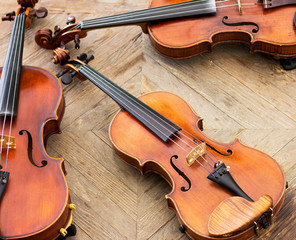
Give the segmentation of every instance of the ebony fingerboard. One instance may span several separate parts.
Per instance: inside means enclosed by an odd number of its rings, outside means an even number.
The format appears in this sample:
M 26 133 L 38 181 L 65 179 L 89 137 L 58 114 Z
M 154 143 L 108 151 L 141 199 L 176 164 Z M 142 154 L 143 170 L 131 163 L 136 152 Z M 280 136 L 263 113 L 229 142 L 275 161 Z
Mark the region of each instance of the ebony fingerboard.
M 12 116 L 16 117 L 18 100 L 19 90 L 20 77 L 22 66 L 22 58 L 23 52 L 24 36 L 26 19 L 26 15 L 22 14 L 16 16 L 14 22 L 10 40 L 1 77 L 0 84 L 0 116 Z
M 177 132 L 181 130 L 181 128 L 160 114 L 126 91 L 121 88 L 117 85 L 87 65 L 84 65 L 79 68 L 79 72 L 87 78 L 119 104 L 122 108 L 128 112 L 151 131 L 159 137 L 162 141 L 167 142 L 174 137 Z

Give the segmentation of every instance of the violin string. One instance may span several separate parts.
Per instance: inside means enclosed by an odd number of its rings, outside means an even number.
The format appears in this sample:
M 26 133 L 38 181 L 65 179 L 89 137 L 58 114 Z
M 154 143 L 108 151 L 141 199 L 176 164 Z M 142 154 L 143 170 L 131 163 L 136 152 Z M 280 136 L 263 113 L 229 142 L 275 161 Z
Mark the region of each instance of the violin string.
M 15 75 L 14 77 L 14 74 L 11 74 L 11 82 L 13 79 L 13 77 L 16 78 L 21 76 L 17 76 L 17 74 L 21 66 L 18 63 L 20 61 L 17 61 L 21 58 L 22 52 L 20 48 L 23 40 L 24 28 L 25 24 L 24 24 L 26 19 L 26 15 L 22 14 L 20 17 L 19 32 L 17 32 L 21 34 L 15 34 L 18 36 L 16 46 L 16 53 L 14 59 L 14 64 L 17 63 L 17 64 L 16 68 L 17 68 L 15 72 L 14 70 Z M 14 112 L 12 110 L 12 114 L 10 120 L 10 125 L 9 129 L 8 142 L 10 142 L 11 138 L 12 125 L 13 123 Z M 7 150 L 5 166 L 5 173 L 6 173 L 8 161 L 9 152 L 10 148 L 8 146 Z M 14 85 L 14 90 L 12 106 L 14 106 L 15 102 L 17 86 L 17 84 Z
M 137 104 L 136 100 L 131 97 L 124 92 L 121 88 L 114 84 L 114 85 L 117 89 L 117 90 L 123 94 L 132 101 L 136 104 Z M 148 110 L 150 114 L 157 118 L 165 124 L 169 126 L 170 125 L 161 118 L 155 114 L 148 108 L 145 110 Z M 180 134 L 187 138 L 190 142 L 191 143 L 197 146 L 201 149 L 202 147 L 198 144 L 192 139 L 188 138 L 186 135 L 179 131 Z M 192 148 L 191 150 L 194 150 L 196 153 L 197 151 L 193 149 L 195 149 L 195 146 L 191 146 L 182 139 L 180 138 L 181 142 L 182 141 L 188 146 Z M 148 117 L 150 117 L 147 113 L 143 112 L 143 111 L 133 104 L 132 105 L 134 106 Z M 155 119 L 151 119 L 153 120 L 161 126 L 165 128 L 168 130 L 166 127 L 155 121 Z M 93 73 L 97 74 L 97 72 L 90 68 L 89 68 Z M 205 152 L 210 159 L 215 163 L 215 161 Z M 176 137 L 179 138 L 179 136 L 175 134 L 172 134 Z M 199 139 L 197 138 L 192 135 L 192 137 L 195 139 Z M 112 85 L 107 82 L 111 87 L 112 89 Z M 213 166 L 209 164 L 207 160 L 207 162 L 211 167 Z M 179 130 L 177 129 L 175 128 L 175 130 Z M 183 129 L 183 130 L 187 132 L 187 131 Z M 102 84 L 104 84 L 103 81 Z M 218 160 L 216 157 L 215 158 Z
M 0 164 L 1 166 L 2 154 L 4 138 L 4 132 L 5 120 L 4 122 L 5 118 L 5 113 L 4 111 L 3 123 L 2 121 L 3 126 L 1 135 L 1 139 L 0 156 Z M 3 83 L 6 75 L 6 72 L 4 71 L 2 71 L 1 79 Z M 10 62 L 6 62 L 6 61 L 10 60 L 8 59 L 5 61 L 5 69 L 9 69 L 7 65 L 10 65 Z M 12 50 L 11 49 L 11 47 L 12 41 L 9 42 L 8 51 Z M 4 103 L 4 98 L 1 98 L 1 108 L 2 110 L 3 101 Z M 12 30 L 12 34 L 15 30 L 16 26 L 16 24 L 14 24 Z M 4 88 L 5 90 L 4 86 L 1 92 L 1 95 L 4 96 Z
M 14 23 L 12 31 L 12 35 L 11 37 L 12 39 L 9 45 L 10 45 L 8 49 L 10 49 L 7 51 L 11 51 L 11 56 L 15 55 L 14 54 L 15 46 L 11 45 L 16 43 L 17 42 L 13 39 L 17 38 L 17 34 L 14 33 L 18 32 L 19 23 L 19 19 L 18 14 L 15 19 L 15 23 Z M 8 109 L 8 105 L 10 93 L 11 89 L 12 81 L 10 81 L 6 104 L 3 121 L 2 131 L 3 141 L 4 139 L 4 133 L 6 122 Z M 6 79 L 6 74 L 11 68 L 11 64 L 14 64 L 13 57 L 6 56 L 9 57 L 9 58 L 7 63 L 5 63 L 6 71 L 4 76 Z M 3 142 L 2 140 L 1 143 L 1 147 L 0 166 L 2 161 Z M 3 102 L 3 100 L 1 104 L 2 106 Z
M 132 12 L 129 12 L 120 14 L 116 14 L 111 16 L 107 16 L 99 18 L 91 19 L 83 21 L 74 27 L 69 30 L 70 31 L 74 30 L 79 29 L 82 27 L 83 22 L 87 22 L 90 23 L 94 21 L 96 22 L 96 24 L 104 22 L 117 18 L 124 17 L 122 18 L 133 16 L 131 17 L 135 17 L 138 15 L 142 15 L 149 14 L 150 16 L 153 14 L 161 13 L 165 11 L 175 9 L 173 8 L 178 8 L 178 10 L 182 9 L 184 7 L 189 7 L 186 5 L 190 5 L 191 8 L 193 4 L 196 5 L 196 2 L 200 2 L 199 3 L 207 1 L 208 0 L 201 0 L 199 1 L 195 1 L 192 4 L 192 1 L 187 2 L 179 4 L 176 4 L 164 6 L 153 8 L 145 9 Z M 230 0 L 226 0 L 224 1 L 228 1 Z M 179 5 L 183 4 L 182 5 L 182 6 Z M 179 6 L 174 6 L 177 5 Z
M 131 19 L 115 19 L 112 21 L 106 22 L 109 24 L 120 24 L 131 21 L 129 20 Z M 82 20 L 81 26 L 84 27 L 84 23 L 86 25 L 85 27 L 87 28 L 94 27 L 98 24 L 102 24 L 105 22 L 100 22 L 91 23 L 89 24 L 83 21 Z M 157 17 L 172 17 L 176 14 L 174 13 L 166 13 L 168 14 L 163 14 Z M 200 12 L 204 10 L 209 10 L 214 8 L 211 7 L 207 7 L 200 9 L 196 9 L 195 12 Z M 151 19 L 151 16 L 140 16 L 141 18 L 141 22 L 147 20 Z M 191 8 L 190 10 L 181 12 L 178 12 L 178 14 L 183 14 L 190 13 L 192 12 Z
M 183 142 L 184 142 L 186 146 L 191 148 L 191 151 L 194 151 L 196 154 L 197 152 L 196 148 L 195 150 L 195 146 L 193 147 L 191 146 L 181 138 L 177 135 L 173 133 L 172 135 L 173 135 L 179 139 Z M 128 95 L 126 95 L 124 91 L 119 87 L 114 84 L 114 85 L 117 89 L 119 91 L 122 93 L 131 100 L 135 103 L 137 104 L 137 102 L 133 98 Z M 169 124 L 159 117 L 160 116 L 155 115 L 149 108 L 145 110 L 149 110 L 150 114 L 157 118 L 169 126 Z M 188 138 L 191 144 L 191 140 L 192 142 L 192 143 L 201 149 L 202 149 L 202 147 L 196 143 L 191 139 L 186 136 L 186 135 L 181 132 L 178 132 L 182 135 Z M 143 112 L 143 111 L 133 104 L 132 105 L 134 106 L 148 117 L 150 117 L 147 113 Z M 165 126 L 160 124 L 161 123 L 156 122 L 155 119 L 151 118 L 153 120 L 161 126 L 168 130 Z M 204 153 L 215 163 L 213 159 L 211 157 L 207 152 Z M 210 166 L 212 168 L 215 170 L 209 162 L 201 156 Z M 90 68 L 96 75 L 98 73 Z M 108 84 L 112 86 L 112 85 L 107 82 Z M 154 125 L 151 126 L 155 127 Z M 194 138 L 196 139 L 195 136 Z
M 85 20 L 78 24 L 72 28 L 67 31 L 70 32 L 74 30 L 81 30 L 86 21 L 89 21 L 94 20 L 96 19 L 92 19 L 88 20 Z M 239 5 L 237 4 L 229 4 L 231 5 L 217 6 L 216 5 L 216 9 L 230 7 L 234 7 Z M 257 3 L 242 3 L 241 6 L 253 6 L 257 5 Z M 109 22 L 109 24 L 122 23 L 122 21 L 118 20 L 114 22 Z M 222 1 L 217 1 L 216 4 L 219 3 L 223 3 L 231 0 L 224 0 L 226 1 L 220 0 Z M 203 8 L 201 9 L 197 10 L 200 11 L 211 9 L 212 8 Z M 94 27 L 99 23 L 94 24 L 86 27 Z M 102 19 L 107 17 L 103 17 L 99 19 Z M 183 12 L 186 13 L 188 12 Z M 116 14 L 115 16 L 117 16 Z M 161 15 L 160 17 L 162 17 Z M 194 17 L 193 15 L 192 17 Z
M 171 141 L 178 146 L 187 153 L 187 152 L 182 146 L 177 143 L 171 138 L 162 132 L 162 131 L 152 124 L 146 119 L 144 119 L 145 122 L 154 127 L 160 132 L 164 135 Z M 206 171 L 214 176 L 202 163 L 196 160 Z M 85 71 L 88 71 L 93 77 L 97 77 L 91 73 L 88 69 L 85 69 Z M 109 92 L 110 95 L 114 98 L 116 98 L 115 95 Z M 177 135 L 173 134 L 175 136 L 181 140 L 183 141 L 185 141 L 177 136 Z M 134 112 L 134 114 L 139 116 L 140 115 L 136 112 Z M 201 156 L 207 163 L 208 161 Z M 133 110 L 129 110 L 132 112 L 133 112 Z M 96 73 L 95 70 L 94 73 Z M 116 91 L 113 92 L 116 93 Z M 133 104 L 132 104 L 132 105 L 136 106 Z M 147 115 L 148 117 L 150 116 L 148 115 Z M 191 147 L 188 145 L 187 145 L 187 146 Z M 212 167 L 210 164 L 209 165 Z
M 102 24 L 106 22 L 97 22 L 96 22 L 88 24 L 87 22 L 83 21 L 80 23 L 80 27 L 83 28 L 85 24 L 86 29 L 87 28 L 95 27 L 99 24 Z M 130 21 L 130 19 L 123 19 L 125 20 L 119 19 L 115 19 L 117 20 L 107 22 L 109 24 L 121 24 Z M 230 7 L 234 7 L 239 5 L 237 4 L 228 4 L 230 5 L 219 6 L 214 9 L 216 9 Z M 209 10 L 213 8 L 211 7 L 206 7 L 204 8 L 203 8 L 195 10 L 196 12 L 200 12 L 205 10 Z M 240 5 L 243 6 L 253 6 L 257 4 L 255 3 L 244 3 Z M 165 14 L 158 16 L 161 17 L 165 17 L 165 16 L 169 17 L 175 15 L 170 13 L 169 14 Z M 141 17 L 141 21 L 147 20 L 151 19 L 151 16 L 146 16 L 148 17 Z M 178 12 L 178 14 L 182 13 L 184 14 L 192 12 L 189 9 L 188 11 Z M 230 0 L 225 0 L 227 1 L 219 1 L 221 2 L 225 2 Z M 86 20 L 89 21 L 91 20 Z
M 196 1 L 192 2 L 192 1 L 179 4 L 176 4 L 159 7 L 146 9 L 140 10 L 137 11 L 124 13 L 98 18 L 87 20 L 85 20 L 85 22 L 92 23 L 92 22 L 99 23 L 116 19 L 116 18 L 120 18 L 121 20 L 128 17 L 138 17 L 138 16 L 142 17 L 147 15 L 151 17 L 151 15 L 160 14 L 164 14 L 168 11 L 175 10 L 181 11 L 182 10 L 190 10 L 190 11 L 195 10 L 197 10 L 193 8 L 198 6 L 195 5 L 202 6 L 200 5 L 210 4 L 210 2 L 206 2 L 208 0 L 204 0 L 200 1 Z M 205 2 L 207 3 L 203 3 L 203 2 Z M 186 12 L 190 12 L 188 11 L 186 11 Z M 225 0 L 228 1 L 230 0 Z
M 151 123 L 146 119 L 143 119 L 150 125 L 154 127 L 160 132 L 164 135 L 170 140 L 176 144 L 176 142 L 170 138 L 170 137 L 165 134 L 154 125 Z M 191 148 L 191 151 L 195 151 L 196 153 L 196 150 L 181 138 L 177 135 L 173 133 L 174 136 L 183 142 L 184 142 L 187 147 Z M 162 125 L 158 122 L 157 122 L 147 114 L 137 107 L 137 106 L 130 102 L 131 104 L 132 105 L 146 115 L 146 116 L 151 118 L 151 120 L 155 121 L 157 123 L 164 128 L 168 130 L 164 125 Z M 96 71 L 95 71 L 90 68 L 83 68 L 85 71 L 89 72 L 91 76 L 96 77 Z M 209 166 L 215 170 L 213 166 L 202 156 L 200 156 L 205 162 L 209 164 Z M 206 168 L 200 162 L 196 160 L 200 165 L 202 165 L 211 175 L 211 172 Z M 130 97 L 123 92 L 122 92 L 120 88 L 117 89 L 120 91 L 129 98 Z M 118 94 L 117 92 L 112 89 L 112 87 L 108 87 L 116 94 Z M 177 144 L 180 147 L 187 153 L 187 152 L 184 148 Z M 139 115 L 136 111 L 135 114 L 139 116 Z M 155 115 L 153 113 L 151 114 L 158 117 L 159 116 Z M 106 87 L 105 83 L 102 82 L 102 85 L 103 83 Z M 115 95 L 109 94 L 114 97 Z M 160 118 L 163 121 L 167 124 L 165 121 Z M 200 147 L 202 146 L 198 145 L 196 145 Z M 130 98 L 131 99 L 134 101 L 134 99 Z M 118 96 L 120 96 L 119 94 Z

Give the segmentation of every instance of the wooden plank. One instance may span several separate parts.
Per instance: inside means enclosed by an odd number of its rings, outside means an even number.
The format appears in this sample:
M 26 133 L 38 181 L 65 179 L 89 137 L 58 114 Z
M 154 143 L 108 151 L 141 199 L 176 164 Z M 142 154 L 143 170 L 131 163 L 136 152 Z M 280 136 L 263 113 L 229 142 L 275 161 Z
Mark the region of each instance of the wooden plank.
M 89 32 L 87 38 L 81 39 L 81 49 L 75 50 L 73 42 L 67 46 L 73 58 L 84 52 L 95 54 L 95 60 L 90 63 L 91 66 L 131 93 L 137 96 L 153 91 L 162 90 L 174 92 L 184 98 L 200 116 L 204 118 L 205 133 L 215 140 L 226 143 L 238 138 L 245 144 L 259 149 L 273 156 L 282 166 L 289 183 L 285 203 L 273 226 L 261 234 L 258 240 L 295 240 L 295 218 L 294 214 L 296 194 L 295 156 L 296 142 L 296 74 L 296 70 L 284 71 L 278 63 L 270 57 L 262 54 L 249 54 L 248 48 L 241 44 L 226 44 L 215 47 L 212 54 L 204 54 L 188 60 L 176 61 L 159 56 L 150 44 L 149 37 L 141 32 L 138 26 L 130 26 Z M 124 163 L 115 155 L 108 134 L 109 123 L 120 107 L 89 81 L 81 81 L 75 78 L 71 85 L 63 86 L 66 103 L 66 111 L 61 127 L 64 134 L 51 137 L 48 143 L 48 153 L 55 157 L 65 157 L 68 183 L 72 200 L 77 206 L 77 210 L 74 214 L 74 223 L 78 230 L 77 236 L 70 238 L 74 240 L 95 239 L 117 239 L 140 240 L 172 239 L 184 240 L 188 238 L 178 231 L 179 224 L 174 212 L 168 209 L 164 196 L 170 192 L 170 186 L 158 176 L 154 174 L 143 176 L 137 171 Z M 33 40 L 36 31 L 44 27 L 52 29 L 56 25 L 64 26 L 68 16 L 75 14 L 77 21 L 147 8 L 147 0 L 82 0 L 78 1 L 66 0 L 41 0 L 37 7 L 46 6 L 50 12 L 47 18 L 33 21 L 32 26 L 26 31 L 24 55 L 23 60 L 24 64 L 39 66 L 58 74 L 61 68 L 51 63 L 52 52 L 38 47 Z M 3 64 L 12 25 L 8 22 L 1 22 L 0 43 L 0 66 Z M 0 8 L 0 13 L 17 10 L 16 0 L 7 0 Z

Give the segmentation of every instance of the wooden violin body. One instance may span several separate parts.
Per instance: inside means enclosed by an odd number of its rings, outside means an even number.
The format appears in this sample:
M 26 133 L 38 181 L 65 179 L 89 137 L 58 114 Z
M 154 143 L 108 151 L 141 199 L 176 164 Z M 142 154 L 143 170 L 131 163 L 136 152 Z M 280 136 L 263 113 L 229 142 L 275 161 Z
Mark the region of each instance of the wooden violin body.
M 16 149 L 10 149 L 7 163 L 10 176 L 6 189 L 0 204 L 0 237 L 4 239 L 26 239 L 43 240 L 56 239 L 60 234 L 60 229 L 65 228 L 69 221 L 71 214 L 71 210 L 68 205 L 70 203 L 68 187 L 66 181 L 63 163 L 63 159 L 55 159 L 48 156 L 44 145 L 48 136 L 54 133 L 60 132 L 59 126 L 64 110 L 64 102 L 61 85 L 57 78 L 46 70 L 35 67 L 23 67 L 21 74 L 18 113 L 17 117 L 13 120 L 11 135 L 15 137 Z M 4 168 L 5 160 L 7 149 L 2 152 L 2 168 Z M 9 134 L 9 125 L 6 123 L 4 132 L 5 136 Z M 0 119 L 0 127 L 3 128 L 3 116 Z
M 291 5 L 285 6 L 278 6 L 274 8 L 264 9 L 265 0 L 262 4 L 256 0 L 241 0 L 241 14 L 240 14 L 237 0 L 230 0 L 228 1 L 216 1 L 216 15 L 167 21 L 151 25 L 148 25 L 149 36 L 154 47 L 163 56 L 175 59 L 182 59 L 191 57 L 206 52 L 211 52 L 215 46 L 221 43 L 232 42 L 240 42 L 249 45 L 251 53 L 260 52 L 273 55 L 276 57 L 296 57 L 296 29 L 294 23 L 294 15 L 296 11 L 296 2 L 288 1 Z M 151 0 L 149 7 L 151 8 L 183 2 L 182 0 Z M 270 0 L 266 4 L 284 4 L 286 1 Z
M 110 137 L 116 152 L 124 162 L 139 170 L 143 174 L 147 172 L 154 172 L 162 176 L 172 186 L 172 191 L 166 197 L 169 208 L 174 210 L 185 232 L 193 239 L 234 239 L 239 240 L 248 239 L 255 235 L 253 224 L 240 232 L 221 238 L 216 238 L 209 233 L 208 222 L 212 213 L 221 202 L 233 196 L 232 193 L 207 179 L 208 173 L 196 161 L 190 168 L 186 161 L 186 152 L 190 151 L 190 146 L 186 146 L 183 141 L 189 144 L 192 140 L 188 134 L 182 135 L 178 134 L 180 138 L 174 138 L 174 142 L 165 143 L 147 129 L 126 111 L 121 110 L 114 118 L 110 126 Z M 256 201 L 264 194 L 268 194 L 273 200 L 273 210 L 276 215 L 284 202 L 285 180 L 284 174 L 278 163 L 266 154 L 244 145 L 237 139 L 229 144 L 221 144 L 207 137 L 202 131 L 202 119 L 196 115 L 188 104 L 181 98 L 171 93 L 165 92 L 154 92 L 140 97 L 140 100 L 162 115 L 182 128 L 182 132 L 191 134 L 195 137 L 195 141 L 198 145 L 202 141 L 206 143 L 208 155 L 230 166 L 232 176 L 246 193 Z M 188 180 L 179 175 L 175 168 L 176 167 L 187 176 Z M 177 154 L 172 165 L 170 159 Z M 205 161 L 199 157 L 200 162 L 205 165 Z M 186 151 L 182 150 L 178 145 L 182 146 Z
M 290 0 L 203 0 L 199 1 L 177 0 L 151 0 L 148 9 L 85 20 L 79 24 L 75 24 L 75 18 L 71 17 L 68 22 L 69 25 L 63 29 L 56 25 L 54 32 L 49 29 L 42 29 L 36 33 L 35 40 L 38 45 L 47 49 L 56 49 L 54 52 L 54 63 L 63 63 L 69 59 L 69 52 L 65 50 L 65 44 L 71 41 L 75 41 L 75 47 L 79 48 L 80 39 L 86 37 L 87 31 L 103 28 L 131 25 L 139 25 L 145 33 L 148 33 L 152 43 L 156 50 L 162 55 L 169 58 L 180 59 L 188 58 L 206 52 L 211 52 L 216 45 L 229 42 L 237 42 L 244 43 L 250 46 L 250 53 L 260 52 L 272 55 L 276 58 L 296 57 L 296 29 L 294 17 L 296 10 L 296 1 Z

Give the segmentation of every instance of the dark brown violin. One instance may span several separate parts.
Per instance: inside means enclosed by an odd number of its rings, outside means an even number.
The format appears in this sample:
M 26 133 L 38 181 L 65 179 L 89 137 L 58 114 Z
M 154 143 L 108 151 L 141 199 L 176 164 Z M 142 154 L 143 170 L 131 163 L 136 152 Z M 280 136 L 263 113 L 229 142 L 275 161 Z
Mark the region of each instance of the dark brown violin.
M 263 228 L 267 228 L 281 208 L 284 200 L 286 182 L 284 173 L 278 163 L 268 155 L 258 150 L 245 146 L 237 139 L 229 144 L 219 143 L 206 136 L 203 132 L 202 120 L 183 99 L 173 93 L 165 92 L 152 92 L 143 96 L 136 98 L 96 71 L 87 64 L 92 58 L 82 54 L 79 59 L 68 62 L 66 66 L 71 69 L 69 74 L 64 69 L 59 75 L 71 77 L 77 73 L 81 74 L 102 90 L 120 105 L 122 109 L 116 115 L 111 122 L 109 135 L 115 151 L 122 160 L 143 173 L 154 172 L 162 176 L 172 186 L 172 191 L 166 197 L 169 207 L 175 211 L 181 225 L 181 230 L 193 239 L 222 239 L 241 240 L 248 239 L 257 234 Z
M 60 81 L 52 74 L 44 69 L 36 67 L 22 66 L 22 57 L 25 28 L 29 26 L 32 17 L 46 17 L 47 11 L 43 8 L 36 10 L 32 9 L 39 0 L 18 0 L 21 6 L 17 11 L 6 14 L 2 20 L 14 20 L 11 36 L 5 60 L 4 67 L 0 69 L 1 78 L 0 83 L 0 169 L 0 239 L 50 240 L 66 235 L 72 220 L 72 211 L 76 208 L 70 201 L 68 188 L 65 175 L 63 159 L 56 159 L 49 157 L 45 149 L 46 140 L 49 135 L 60 132 L 59 127 L 64 110 L 64 100 Z
M 145 33 L 149 33 L 152 44 L 159 53 L 164 56 L 175 59 L 182 59 L 191 57 L 206 52 L 212 51 L 213 47 L 221 43 L 230 42 L 241 42 L 250 46 L 251 53 L 258 52 L 268 53 L 278 58 L 296 57 L 296 32 L 294 16 L 296 9 L 296 0 L 201 0 L 195 1 L 173 0 L 150 0 L 149 9 L 88 20 L 83 20 L 80 24 L 75 24 L 75 18 L 70 17 L 67 22 L 68 26 L 61 30 L 59 26 L 55 27 L 54 33 L 48 29 L 42 29 L 37 32 L 35 40 L 41 47 L 49 49 L 56 49 L 56 53 L 55 62 L 59 62 L 61 53 L 68 42 L 73 41 L 78 49 L 80 39 L 86 36 L 87 31 L 103 28 L 128 25 L 140 25 Z

